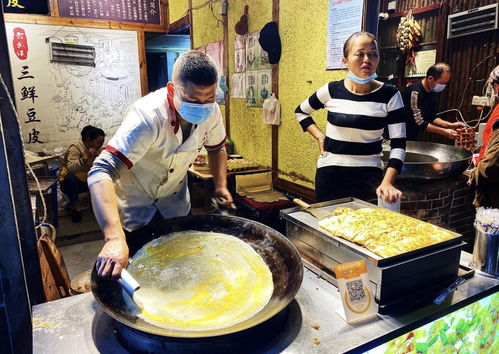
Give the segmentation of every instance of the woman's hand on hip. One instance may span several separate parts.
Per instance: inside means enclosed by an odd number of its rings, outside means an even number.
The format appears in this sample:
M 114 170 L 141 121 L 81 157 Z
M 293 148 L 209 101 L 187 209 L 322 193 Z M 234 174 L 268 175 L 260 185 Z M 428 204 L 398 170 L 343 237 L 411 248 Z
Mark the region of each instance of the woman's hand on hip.
M 323 134 L 320 135 L 316 137 L 319 146 L 320 154 L 323 155 L 325 151 L 324 148 L 325 139 L 325 135 Z

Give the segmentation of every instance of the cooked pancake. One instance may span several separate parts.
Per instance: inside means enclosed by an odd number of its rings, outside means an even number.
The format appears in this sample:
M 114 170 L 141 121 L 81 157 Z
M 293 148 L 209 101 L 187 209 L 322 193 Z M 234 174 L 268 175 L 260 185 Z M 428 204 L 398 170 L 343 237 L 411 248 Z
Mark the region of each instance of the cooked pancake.
M 177 330 L 210 330 L 228 327 L 251 317 L 265 307 L 273 293 L 272 273 L 260 255 L 248 244 L 236 237 L 220 233 L 190 231 L 166 235 L 147 244 L 134 256 L 127 270 L 134 276 L 141 286 L 133 298 L 141 310 L 139 316 L 148 322 L 160 327 Z
M 334 216 L 335 216 L 339 215 L 355 210 L 349 207 L 338 207 L 334 209 L 333 210 L 331 214 Z
M 344 238 L 350 241 L 361 245 L 378 255 L 385 258 L 401 254 L 447 240 L 455 237 L 453 234 L 426 222 L 422 222 L 404 215 L 382 208 L 362 208 L 357 210 L 346 211 L 341 214 L 320 220 L 319 225 L 336 236 Z

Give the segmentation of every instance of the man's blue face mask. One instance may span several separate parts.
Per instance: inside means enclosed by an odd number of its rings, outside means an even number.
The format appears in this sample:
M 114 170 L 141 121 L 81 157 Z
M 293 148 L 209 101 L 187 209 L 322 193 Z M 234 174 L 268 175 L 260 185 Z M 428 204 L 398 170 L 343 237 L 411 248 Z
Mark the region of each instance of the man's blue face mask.
M 178 112 L 184 120 L 190 123 L 195 124 L 200 124 L 206 120 L 211 114 L 214 108 L 215 103 L 209 103 L 203 104 L 187 102 L 182 100 L 177 96 L 180 102 L 180 106 Z
M 194 124 L 200 124 L 206 120 L 211 114 L 214 108 L 214 103 L 201 104 L 182 101 L 180 101 L 180 107 L 178 111 L 182 118 L 188 122 Z

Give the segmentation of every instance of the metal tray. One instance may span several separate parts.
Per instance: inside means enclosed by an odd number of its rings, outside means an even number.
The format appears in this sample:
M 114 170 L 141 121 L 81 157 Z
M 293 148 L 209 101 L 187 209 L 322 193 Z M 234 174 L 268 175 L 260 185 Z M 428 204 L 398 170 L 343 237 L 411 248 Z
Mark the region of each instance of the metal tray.
M 319 231 L 320 235 L 327 238 L 356 253 L 365 258 L 370 262 L 380 267 L 405 260 L 423 254 L 457 243 L 461 243 L 463 236 L 457 233 L 440 228 L 456 236 L 452 239 L 421 248 L 395 256 L 384 258 L 359 245 L 333 234 L 322 228 L 318 224 L 318 219 L 313 216 L 309 213 L 302 210 L 298 207 L 292 208 L 281 210 L 281 217 L 311 231 Z M 358 209 L 367 207 L 372 208 L 378 208 L 378 206 L 361 200 L 356 198 L 349 197 L 320 203 L 312 204 L 312 207 L 330 213 L 336 208 L 342 206 L 354 209 Z

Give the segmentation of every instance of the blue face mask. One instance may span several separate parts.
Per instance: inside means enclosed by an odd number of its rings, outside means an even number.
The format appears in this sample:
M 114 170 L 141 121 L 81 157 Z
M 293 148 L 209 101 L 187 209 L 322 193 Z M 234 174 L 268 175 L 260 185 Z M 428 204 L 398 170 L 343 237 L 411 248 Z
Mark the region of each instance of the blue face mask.
M 445 89 L 446 85 L 444 84 L 436 84 L 436 85 L 432 90 L 432 91 L 437 93 L 441 92 Z
M 182 101 L 180 101 L 180 107 L 178 111 L 182 118 L 188 122 L 194 124 L 200 124 L 206 120 L 211 114 L 214 108 L 214 103 L 201 104 Z
M 366 78 L 361 78 L 357 76 L 350 71 L 349 70 L 347 77 L 352 81 L 359 84 L 364 84 L 368 83 L 377 78 L 377 74 L 375 73 L 372 75 Z

